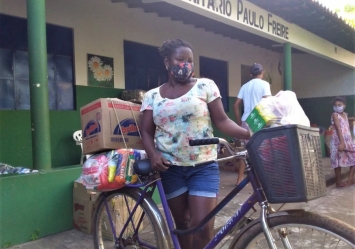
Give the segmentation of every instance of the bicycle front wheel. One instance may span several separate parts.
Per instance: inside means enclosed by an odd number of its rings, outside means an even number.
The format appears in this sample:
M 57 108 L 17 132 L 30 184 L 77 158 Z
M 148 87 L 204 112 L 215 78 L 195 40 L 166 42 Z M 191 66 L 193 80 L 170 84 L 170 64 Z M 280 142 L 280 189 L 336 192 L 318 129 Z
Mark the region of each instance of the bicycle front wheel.
M 112 248 L 121 249 L 128 248 L 126 249 L 155 248 L 166 248 L 163 234 L 158 223 L 163 221 L 157 219 L 152 209 L 147 202 L 143 201 L 137 208 L 131 220 L 128 225 L 124 230 L 123 235 L 119 237 L 122 230 L 139 197 L 138 189 L 123 188 L 114 192 L 105 198 L 108 208 L 108 212 L 105 203 L 104 198 L 101 198 L 95 211 L 94 220 L 94 227 L 93 236 L 95 249 L 105 249 Z M 115 233 L 119 240 L 115 240 Z M 110 222 L 109 215 L 110 214 L 112 223 Z
M 322 216 L 314 213 L 302 211 L 292 214 L 270 217 L 267 220 L 271 232 L 276 244 L 277 248 L 290 248 L 295 249 L 299 248 L 320 249 L 330 248 L 353 249 L 355 248 L 355 228 L 341 221 L 328 217 Z M 252 249 L 269 248 L 261 227 L 261 223 L 257 222 L 246 229 L 238 236 L 239 238 L 232 242 L 229 248 L 234 249 Z

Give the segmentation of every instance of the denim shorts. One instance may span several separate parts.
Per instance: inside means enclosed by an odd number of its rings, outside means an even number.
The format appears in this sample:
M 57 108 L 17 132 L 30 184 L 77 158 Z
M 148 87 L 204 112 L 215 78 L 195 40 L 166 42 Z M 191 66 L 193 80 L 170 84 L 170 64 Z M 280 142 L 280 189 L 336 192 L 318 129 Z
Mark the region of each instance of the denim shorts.
M 171 199 L 180 195 L 186 192 L 190 195 L 205 197 L 217 198 L 219 191 L 220 178 L 218 164 L 214 162 L 208 164 L 196 166 L 170 166 L 168 170 L 161 172 L 160 173 L 165 194 L 167 199 Z

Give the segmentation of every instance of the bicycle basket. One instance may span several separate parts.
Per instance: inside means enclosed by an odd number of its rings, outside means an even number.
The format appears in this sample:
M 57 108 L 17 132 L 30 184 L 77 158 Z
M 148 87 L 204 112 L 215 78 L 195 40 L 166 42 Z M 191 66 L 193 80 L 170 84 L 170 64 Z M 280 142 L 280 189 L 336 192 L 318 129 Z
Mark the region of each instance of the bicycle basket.
M 254 134 L 246 146 L 248 152 L 250 157 L 251 166 L 256 172 L 267 198 L 270 203 L 280 203 L 305 202 L 325 195 L 326 191 L 325 178 L 322 165 L 319 129 L 298 125 L 287 125 L 277 127 L 262 129 Z

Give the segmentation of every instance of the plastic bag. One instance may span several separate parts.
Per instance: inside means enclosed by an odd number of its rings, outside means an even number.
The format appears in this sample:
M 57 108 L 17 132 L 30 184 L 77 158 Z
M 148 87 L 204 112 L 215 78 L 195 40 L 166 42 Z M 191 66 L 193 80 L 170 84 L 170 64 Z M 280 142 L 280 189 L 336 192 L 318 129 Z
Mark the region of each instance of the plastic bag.
M 82 173 L 77 181 L 82 183 L 87 189 L 94 190 L 103 191 L 116 189 L 121 188 L 128 184 L 136 182 L 137 176 L 133 174 L 133 164 L 135 160 L 139 160 L 147 158 L 146 154 L 144 150 L 124 149 L 119 149 L 115 150 L 112 150 L 98 154 L 93 155 L 83 163 Z
M 295 93 L 291 91 L 281 91 L 275 95 L 275 102 L 274 110 L 278 110 L 277 115 L 275 112 L 275 115 L 281 118 L 280 123 L 281 125 L 292 124 L 297 124 L 310 127 L 310 122 L 308 118 L 304 112 L 298 101 Z
M 38 171 L 39 170 L 34 170 L 20 166 L 18 167 L 14 167 L 7 164 L 3 163 L 0 162 L 0 175 L 11 174 L 20 174 L 37 173 Z
M 294 92 L 290 91 L 280 91 L 274 96 L 267 97 L 262 99 L 254 109 L 248 117 L 246 121 L 253 132 L 255 132 L 266 126 L 272 126 L 292 124 L 297 124 L 310 127 L 310 122 L 299 103 Z

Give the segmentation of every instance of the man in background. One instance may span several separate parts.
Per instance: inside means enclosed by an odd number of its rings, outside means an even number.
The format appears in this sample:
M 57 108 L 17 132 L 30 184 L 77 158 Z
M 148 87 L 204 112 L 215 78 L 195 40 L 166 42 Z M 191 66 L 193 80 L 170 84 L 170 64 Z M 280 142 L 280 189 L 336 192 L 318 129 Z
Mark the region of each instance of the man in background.
M 250 130 L 246 122 L 245 122 L 247 118 L 254 108 L 261 100 L 261 99 L 266 97 L 271 96 L 271 92 L 270 85 L 267 81 L 262 80 L 264 75 L 264 71 L 262 65 L 255 62 L 250 68 L 250 72 L 252 79 L 246 83 L 242 86 L 239 92 L 236 100 L 234 104 L 234 112 L 236 119 L 237 124 L 241 126 L 246 129 Z M 238 179 L 236 184 L 238 184 L 243 180 L 244 176 L 245 165 L 243 161 L 241 161 L 240 166 L 238 172 Z M 244 107 L 244 112 L 241 117 L 241 110 L 242 104 Z M 249 141 L 244 140 L 244 145 Z

